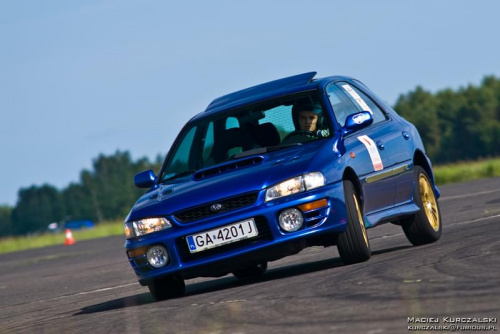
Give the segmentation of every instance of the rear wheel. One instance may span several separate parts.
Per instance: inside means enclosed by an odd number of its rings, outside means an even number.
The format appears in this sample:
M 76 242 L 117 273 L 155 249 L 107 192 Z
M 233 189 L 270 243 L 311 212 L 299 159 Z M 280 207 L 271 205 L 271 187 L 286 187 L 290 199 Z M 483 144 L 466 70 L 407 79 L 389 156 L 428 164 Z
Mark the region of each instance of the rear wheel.
M 267 268 L 267 262 L 263 262 L 258 264 L 245 267 L 241 269 L 234 271 L 233 274 L 236 278 L 241 279 L 249 279 L 256 278 L 261 276 L 266 272 Z
M 185 284 L 184 279 L 180 278 L 176 276 L 169 276 L 164 278 L 156 279 L 149 283 L 148 287 L 151 293 L 155 300 L 163 300 L 176 297 L 179 297 L 183 295 L 185 291 Z
M 348 222 L 347 222 L 347 230 L 338 236 L 337 245 L 341 260 L 346 264 L 351 264 L 366 261 L 371 257 L 371 252 L 368 238 L 364 223 L 359 197 L 356 193 L 354 186 L 350 180 L 343 181 L 345 200 Z
M 436 241 L 440 238 L 442 229 L 440 210 L 429 177 L 423 168 L 419 166 L 415 166 L 414 173 L 415 177 L 414 198 L 415 203 L 421 210 L 412 216 L 401 221 L 404 233 L 409 241 L 414 245 L 421 245 L 431 243 Z

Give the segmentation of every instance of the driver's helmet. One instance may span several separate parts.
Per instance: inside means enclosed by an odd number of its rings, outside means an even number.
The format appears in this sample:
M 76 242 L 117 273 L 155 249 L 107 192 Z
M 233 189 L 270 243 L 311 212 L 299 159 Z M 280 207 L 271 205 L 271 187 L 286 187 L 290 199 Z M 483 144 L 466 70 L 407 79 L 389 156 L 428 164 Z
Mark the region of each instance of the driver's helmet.
M 296 102 L 292 108 L 292 116 L 294 125 L 296 130 L 300 130 L 299 119 L 299 113 L 303 111 L 311 111 L 318 115 L 317 128 L 321 127 L 323 123 L 323 111 L 320 103 L 315 103 L 308 99 L 301 99 Z

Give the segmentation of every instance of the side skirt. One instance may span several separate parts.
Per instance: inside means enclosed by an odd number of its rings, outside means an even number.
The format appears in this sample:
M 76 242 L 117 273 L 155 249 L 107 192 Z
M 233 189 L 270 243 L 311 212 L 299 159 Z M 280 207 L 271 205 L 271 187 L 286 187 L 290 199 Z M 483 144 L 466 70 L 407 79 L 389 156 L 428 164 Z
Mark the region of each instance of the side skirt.
M 400 219 L 405 216 L 408 216 L 414 214 L 420 210 L 418 206 L 412 202 L 408 204 L 404 204 L 387 210 L 375 212 L 364 217 L 365 219 L 365 227 L 370 228 L 375 226 L 379 224 L 396 221 Z

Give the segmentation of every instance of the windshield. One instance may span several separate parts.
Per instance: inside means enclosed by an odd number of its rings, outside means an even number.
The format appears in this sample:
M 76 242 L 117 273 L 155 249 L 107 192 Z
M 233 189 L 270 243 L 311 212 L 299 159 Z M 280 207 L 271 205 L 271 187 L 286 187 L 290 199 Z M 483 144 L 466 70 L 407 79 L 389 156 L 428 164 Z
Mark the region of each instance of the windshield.
M 200 119 L 189 124 L 181 134 L 182 138 L 172 149 L 161 178 L 162 182 L 186 176 L 198 170 L 235 158 L 245 156 L 244 152 L 264 152 L 318 140 L 331 136 L 330 122 L 326 120 L 326 113 L 315 94 L 310 93 L 306 95 L 302 94 L 284 98 L 265 103 L 218 114 L 211 118 Z

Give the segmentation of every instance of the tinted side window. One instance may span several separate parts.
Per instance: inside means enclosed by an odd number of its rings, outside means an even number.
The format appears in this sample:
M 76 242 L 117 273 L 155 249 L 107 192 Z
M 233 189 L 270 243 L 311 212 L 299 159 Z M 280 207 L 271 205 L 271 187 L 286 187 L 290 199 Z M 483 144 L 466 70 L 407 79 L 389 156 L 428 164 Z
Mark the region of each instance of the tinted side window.
M 355 87 L 345 82 L 339 82 L 335 84 L 342 89 L 354 104 L 359 111 L 368 111 L 372 113 L 374 121 L 373 124 L 387 119 L 386 115 L 382 111 L 373 101 L 373 100 L 361 91 Z
M 235 117 L 228 117 L 226 120 L 226 124 L 225 128 L 226 130 L 232 128 L 240 128 L 239 120 Z
M 349 99 L 342 91 L 341 89 L 334 84 L 330 84 L 326 90 L 335 115 L 338 122 L 340 126 L 345 126 L 345 121 L 348 115 L 353 114 L 358 112 L 358 110 Z

